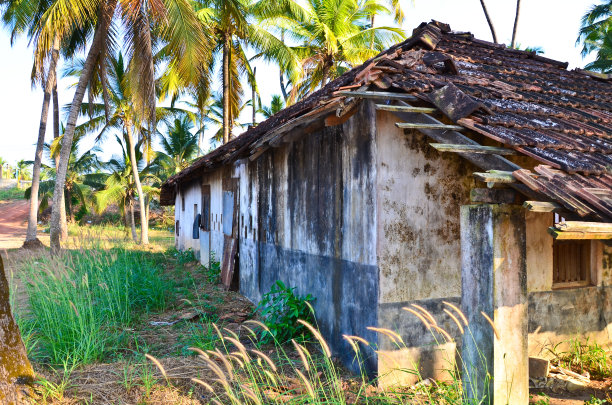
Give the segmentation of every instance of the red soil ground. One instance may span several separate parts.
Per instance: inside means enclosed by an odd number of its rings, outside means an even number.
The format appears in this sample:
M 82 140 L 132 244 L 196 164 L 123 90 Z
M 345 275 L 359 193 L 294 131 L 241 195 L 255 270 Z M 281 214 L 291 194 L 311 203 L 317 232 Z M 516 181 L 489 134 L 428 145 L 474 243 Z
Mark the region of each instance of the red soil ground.
M 18 201 L 0 202 L 0 249 L 9 249 L 21 247 L 25 238 L 27 226 L 27 221 L 29 205 L 29 201 L 25 200 L 20 200 Z

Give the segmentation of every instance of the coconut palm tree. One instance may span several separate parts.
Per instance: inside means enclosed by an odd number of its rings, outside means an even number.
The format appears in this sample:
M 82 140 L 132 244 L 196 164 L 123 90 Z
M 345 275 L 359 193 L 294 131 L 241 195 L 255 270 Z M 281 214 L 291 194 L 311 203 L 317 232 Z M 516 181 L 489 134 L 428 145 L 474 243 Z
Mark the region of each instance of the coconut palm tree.
M 120 34 L 124 42 L 133 78 L 132 104 L 143 122 L 149 124 L 150 134 L 155 127 L 155 69 L 153 57 L 153 46 L 152 31 L 159 36 L 155 38 L 166 45 L 169 61 L 186 82 L 196 82 L 206 57 L 208 41 L 196 16 L 188 0 L 163 0 L 152 2 L 140 0 L 128 0 L 120 2 L 116 0 L 103 0 L 99 2 L 89 1 L 81 2 L 94 9 L 81 13 L 78 7 L 70 7 L 63 3 L 64 9 L 56 8 L 46 13 L 41 23 L 44 28 L 38 38 L 38 43 L 49 44 L 53 35 L 59 35 L 62 40 L 68 31 L 72 31 L 78 27 L 86 27 L 92 18 L 96 21 L 91 44 L 87 53 L 71 105 L 61 150 L 51 220 L 51 246 L 53 253 L 60 249 L 59 234 L 59 225 L 60 217 L 58 209 L 65 180 L 69 153 L 85 92 L 90 85 L 93 73 L 97 65 L 101 76 L 100 80 L 106 100 L 106 79 L 104 62 L 107 54 L 113 54 L 113 48 L 118 42 Z M 144 244 L 149 243 L 146 225 L 141 237 Z M 71 2 L 74 0 L 55 0 L 59 2 Z M 114 24 L 115 15 L 120 16 Z
M 297 79 L 293 79 L 292 99 L 313 91 L 355 66 L 374 56 L 390 45 L 403 39 L 405 35 L 401 29 L 393 27 L 371 27 L 371 17 L 376 9 L 379 15 L 385 8 L 379 2 L 375 8 L 368 2 L 359 2 L 355 0 L 308 0 L 303 2 L 295 0 L 282 0 L 275 2 L 261 0 L 254 8 L 254 12 L 263 27 L 282 30 L 293 41 L 299 45 L 290 47 L 302 63 Z
M 103 141 L 112 129 L 126 134 L 127 148 L 131 158 L 127 161 L 133 165 L 131 173 L 134 177 L 134 182 L 138 195 L 138 202 L 140 206 L 141 226 L 141 244 L 148 244 L 148 224 L 145 193 L 140 179 L 136 156 L 137 148 L 143 147 L 147 150 L 146 154 L 148 158 L 153 155 L 150 151 L 151 141 L 150 133 L 146 127 L 146 119 L 139 112 L 138 106 L 134 102 L 134 94 L 139 86 L 134 83 L 134 76 L 127 68 L 122 52 L 115 56 L 107 55 L 107 67 L 106 100 L 102 99 L 98 101 L 86 102 L 81 104 L 81 115 L 89 117 L 89 120 L 75 128 L 74 133 L 80 136 L 89 133 L 96 133 L 96 140 Z M 156 120 L 163 119 L 169 114 L 169 110 L 162 108 L 155 108 Z M 69 74 L 79 75 L 79 67 L 71 67 Z M 77 66 L 83 61 L 76 61 Z
M 266 106 L 261 108 L 259 112 L 267 119 L 283 109 L 285 105 L 281 96 L 279 95 L 273 95 L 271 101 L 270 106 Z
M 7 163 L 1 156 L 0 158 L 0 180 L 3 179 L 3 171 L 4 165 L 8 164 Z
M 603 73 L 612 73 L 612 0 L 607 0 L 597 5 L 593 5 L 585 14 L 582 18 L 580 32 L 576 43 L 582 43 L 582 55 L 585 56 L 595 51 L 597 55 L 595 61 L 588 64 L 585 68 L 599 71 Z
M 144 179 L 151 178 L 155 181 L 159 182 L 152 172 L 153 172 L 149 166 L 145 167 L 145 164 L 140 146 L 136 150 L 135 156 L 137 160 L 136 164 L 130 161 L 132 155 L 126 147 L 126 143 L 127 133 L 123 133 L 123 138 L 116 136 L 116 140 L 121 146 L 122 153 L 118 156 L 113 157 L 102 165 L 104 169 L 110 172 L 107 176 L 103 189 L 95 193 L 94 198 L 96 210 L 99 213 L 103 212 L 110 204 L 117 204 L 123 214 L 126 227 L 130 227 L 133 240 L 138 243 L 134 214 L 134 209 L 135 201 L 137 194 L 141 200 L 143 194 L 138 194 L 138 189 L 134 180 L 135 176 L 132 173 L 134 166 L 140 167 L 140 176 Z M 144 191 L 149 194 L 160 191 L 159 190 L 148 186 L 143 186 Z
M 190 133 L 193 128 L 192 122 L 186 115 L 182 119 L 176 118 L 173 124 L 168 127 L 168 132 L 167 136 L 162 136 L 161 141 L 162 152 L 158 152 L 155 163 L 163 167 L 164 171 L 167 175 L 173 175 L 188 167 L 191 162 L 198 152 L 198 138 L 197 134 Z
M 492 35 L 492 38 L 494 43 L 498 43 L 496 33 L 490 16 L 484 0 L 480 0 L 481 6 Z
M 59 58 L 60 46 L 60 37 L 56 34 L 52 40 L 52 49 L 36 48 L 35 61 L 32 78 L 34 83 L 38 82 L 42 85 L 44 92 L 40 122 L 38 132 L 37 144 L 33 166 L 32 181 L 32 195 L 30 199 L 30 207 L 25 244 L 31 243 L 37 240 L 37 234 L 38 192 L 44 140 L 51 97 L 53 92 L 57 93 L 56 67 Z M 30 38 L 36 37 L 40 31 L 40 23 L 42 16 L 48 9 L 51 3 L 47 0 L 9 0 L 4 2 L 2 18 L 4 23 L 11 30 L 11 44 L 20 34 L 25 34 Z M 48 61 L 48 67 L 45 75 L 44 70 L 45 61 Z M 57 119 L 54 124 L 58 124 Z
M 78 149 L 78 145 L 82 138 L 80 137 L 75 139 L 70 154 L 68 175 L 66 179 L 64 190 L 66 209 L 71 220 L 74 220 L 74 203 L 79 204 L 83 207 L 87 207 L 92 199 L 92 192 L 103 187 L 105 178 L 105 175 L 98 172 L 99 162 L 96 153 L 100 151 L 96 148 L 79 154 Z M 53 195 L 56 175 L 55 158 L 59 153 L 61 146 L 62 136 L 58 137 L 51 144 L 45 143 L 44 150 L 49 159 L 49 164 L 42 164 L 41 180 L 40 185 L 40 202 L 39 211 L 42 212 L 48 207 Z M 28 188 L 25 194 L 28 199 L 32 193 L 32 188 Z

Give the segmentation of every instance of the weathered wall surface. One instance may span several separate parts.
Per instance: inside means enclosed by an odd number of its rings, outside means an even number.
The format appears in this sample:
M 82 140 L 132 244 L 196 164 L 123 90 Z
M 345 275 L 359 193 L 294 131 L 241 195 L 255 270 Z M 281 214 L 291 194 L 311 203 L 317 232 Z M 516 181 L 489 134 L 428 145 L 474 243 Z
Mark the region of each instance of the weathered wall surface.
M 609 347 L 612 343 L 612 250 L 599 241 L 592 241 L 591 277 L 594 285 L 590 287 L 559 289 L 553 290 L 553 239 L 547 232 L 547 228 L 553 224 L 553 213 L 536 213 L 526 212 L 527 236 L 527 265 L 529 300 L 529 353 L 535 356 L 550 356 L 549 348 L 562 343 L 558 350 L 565 350 L 567 340 L 578 338 L 583 340 L 588 339 Z
M 324 335 L 338 356 L 350 365 L 354 354 L 341 334 L 356 334 L 376 343 L 376 336 L 365 328 L 377 324 L 378 270 L 376 266 L 375 185 L 376 181 L 374 111 L 370 103 L 363 103 L 356 114 L 340 126 L 326 128 L 308 134 L 295 141 L 267 151 L 253 162 L 243 161 L 239 169 L 242 173 L 240 185 L 240 291 L 254 301 L 258 301 L 277 279 L 297 290 L 300 295 L 312 294 L 318 322 Z
M 457 336 L 457 329 L 452 320 L 443 311 L 443 299 L 459 305 L 461 290 L 461 271 L 459 229 L 459 214 L 461 205 L 469 203 L 469 193 L 474 184 L 471 174 L 476 168 L 452 153 L 442 154 L 428 145 L 432 141 L 417 131 L 404 131 L 394 126 L 398 120 L 393 114 L 379 111 L 377 115 L 377 209 L 378 213 L 377 234 L 377 251 L 380 274 L 379 326 L 395 330 L 401 334 L 408 348 L 399 352 L 384 338 L 380 346 L 387 356 L 379 356 L 379 370 L 384 375 L 393 361 L 412 370 L 418 363 L 423 377 L 450 378 L 449 374 L 444 371 L 454 364 L 454 343 L 436 348 L 436 337 L 422 327 L 418 318 L 400 309 L 412 304 L 421 305 L 434 315 L 443 328 Z M 412 383 L 418 377 L 402 372 L 387 375 L 385 383 Z

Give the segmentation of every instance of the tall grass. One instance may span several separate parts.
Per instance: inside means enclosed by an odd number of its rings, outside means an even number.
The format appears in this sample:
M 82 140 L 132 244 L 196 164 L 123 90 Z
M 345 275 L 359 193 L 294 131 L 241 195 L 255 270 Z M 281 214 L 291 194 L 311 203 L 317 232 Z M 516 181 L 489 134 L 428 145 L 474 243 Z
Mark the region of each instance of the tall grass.
M 202 386 L 213 404 L 334 404 L 343 405 L 349 403 L 378 404 L 482 404 L 487 393 L 479 392 L 483 398 L 473 397 L 477 390 L 466 389 L 467 385 L 476 386 L 477 381 L 471 381 L 474 377 L 464 371 L 460 353 L 453 353 L 459 360 L 449 359 L 448 373 L 451 378 L 448 382 L 438 382 L 422 377 L 416 364 L 412 368 L 398 367 L 388 372 L 408 373 L 422 382 L 412 387 L 386 387 L 378 384 L 383 375 L 374 380 L 369 379 L 365 367 L 366 350 L 374 350 L 379 356 L 385 355 L 369 342 L 358 336 L 343 336 L 354 352 L 354 360 L 359 366 L 361 378 L 350 382 L 341 378 L 342 372 L 333 360 L 330 348 L 316 327 L 304 321 L 299 322 L 312 333 L 313 341 L 297 343 L 294 339 L 287 347 L 274 339 L 274 350 L 260 348 L 261 333 L 270 333 L 269 326 L 254 320 L 244 322 L 241 336 L 227 329 L 221 330 L 213 323 L 218 339 L 218 346 L 205 349 L 198 347 L 191 348 L 211 370 L 211 375 L 194 377 L 191 381 Z M 439 345 L 452 341 L 452 337 L 435 323 L 433 316 L 424 309 L 415 312 L 434 336 Z M 388 339 L 401 351 L 408 348 L 398 333 L 384 328 L 370 328 L 383 338 Z M 472 337 L 468 323 L 460 324 L 459 319 L 465 319 L 458 308 L 454 307 L 458 313 L 455 319 L 465 339 Z M 158 360 L 149 357 L 166 378 L 166 373 Z M 486 371 L 485 386 L 492 382 Z M 486 360 L 480 367 L 486 368 Z
M 57 258 L 45 257 L 26 261 L 22 274 L 28 298 L 28 308 L 17 309 L 17 317 L 20 328 L 27 331 L 36 344 L 32 354 L 36 359 L 56 365 L 65 364 L 73 365 L 89 363 L 100 360 L 118 350 L 121 342 L 126 336 L 126 328 L 133 324 L 139 316 L 148 312 L 162 310 L 167 307 L 173 282 L 164 276 L 161 264 L 164 255 L 119 248 L 105 250 L 98 246 L 90 246 L 78 250 L 68 251 Z

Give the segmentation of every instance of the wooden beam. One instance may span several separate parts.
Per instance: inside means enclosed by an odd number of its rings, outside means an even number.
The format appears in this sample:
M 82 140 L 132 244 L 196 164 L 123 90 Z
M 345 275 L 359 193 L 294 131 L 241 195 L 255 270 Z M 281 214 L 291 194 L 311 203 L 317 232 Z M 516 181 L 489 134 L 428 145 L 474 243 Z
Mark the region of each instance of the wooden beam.
M 436 143 L 430 143 L 430 145 L 439 151 L 444 152 L 458 152 L 481 153 L 486 154 L 509 155 L 517 155 L 517 152 L 511 149 L 501 147 L 497 147 L 477 145 L 448 144 Z
M 591 222 L 575 221 L 566 221 L 555 224 L 555 228 L 562 231 L 587 232 L 605 232 L 612 233 L 612 223 Z
M 553 202 L 528 201 L 527 201 L 522 204 L 528 210 L 534 212 L 557 212 L 565 210 L 565 208 L 558 204 Z
M 517 182 L 512 173 L 508 171 L 490 170 L 485 173 L 479 172 L 473 173 L 474 178 L 480 181 L 485 182 L 490 186 L 496 183 L 503 183 L 508 184 Z
M 396 127 L 404 129 L 425 129 L 444 130 L 448 130 L 459 131 L 464 129 L 463 127 L 455 125 L 450 125 L 439 123 L 433 124 L 435 123 L 413 123 L 404 122 L 400 123 L 396 123 Z
M 517 191 L 510 189 L 473 188 L 470 192 L 470 201 L 478 203 L 501 204 L 511 204 L 515 203 L 517 195 Z
M 561 240 L 605 240 L 612 239 L 612 232 L 591 232 L 569 231 L 562 231 L 554 227 L 549 227 L 548 232 L 552 235 L 554 239 Z
M 416 101 L 420 100 L 416 97 L 408 94 L 400 93 L 385 92 L 363 91 L 338 91 L 333 94 L 339 96 L 355 97 L 359 98 L 382 99 L 393 100 Z
M 438 109 L 429 107 L 424 107 L 402 106 L 396 105 L 376 104 L 376 109 L 379 110 L 389 111 L 396 112 L 401 112 L 424 113 L 434 113 Z
M 467 160 L 483 171 L 492 170 L 513 171 L 521 169 L 520 166 L 499 155 L 479 154 L 466 152 L 457 154 Z M 419 129 L 419 132 L 423 133 L 437 142 L 442 143 L 462 144 L 471 145 L 478 145 L 478 143 L 457 131 L 442 131 L 430 129 Z M 442 123 L 430 115 L 421 113 L 393 112 L 396 117 L 406 122 Z M 523 184 L 516 182 L 509 185 L 513 188 L 525 195 L 534 200 L 543 199 L 543 194 L 532 190 Z M 398 105 L 410 106 L 404 102 L 398 100 Z

